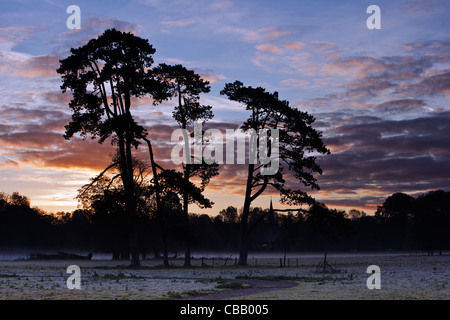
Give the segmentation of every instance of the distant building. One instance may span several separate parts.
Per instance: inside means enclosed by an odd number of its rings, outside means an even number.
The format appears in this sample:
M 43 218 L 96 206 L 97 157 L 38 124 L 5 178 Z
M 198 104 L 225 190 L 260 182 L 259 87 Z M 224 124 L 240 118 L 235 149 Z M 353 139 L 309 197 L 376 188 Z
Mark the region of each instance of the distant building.
M 263 234 L 263 246 L 272 246 L 276 240 L 278 235 L 278 227 L 277 222 L 275 217 L 275 213 L 273 209 L 272 198 L 270 201 L 270 206 L 267 221 L 263 226 L 264 229 Z

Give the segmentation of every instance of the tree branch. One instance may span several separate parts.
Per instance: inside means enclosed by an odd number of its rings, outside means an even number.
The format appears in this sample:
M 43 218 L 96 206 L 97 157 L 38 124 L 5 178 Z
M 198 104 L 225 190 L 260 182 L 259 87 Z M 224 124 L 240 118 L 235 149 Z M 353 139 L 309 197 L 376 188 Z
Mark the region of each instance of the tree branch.
M 118 174 L 112 178 L 106 189 L 106 190 L 110 190 L 109 189 L 113 182 L 116 178 L 120 177 L 120 174 Z
M 252 196 L 250 198 L 250 202 L 254 201 L 259 195 L 263 193 L 266 188 L 268 184 L 268 180 L 267 176 L 264 176 L 264 183 L 263 183 L 261 188 Z
M 116 162 L 110 165 L 104 170 L 95 178 L 92 181 L 85 189 L 81 194 L 80 196 L 83 196 L 92 185 L 100 179 L 106 172 L 114 167 L 120 163 L 118 162 Z
M 99 87 L 101 94 L 104 106 L 107 113 L 109 119 L 109 114 L 114 115 L 112 111 L 111 111 L 109 107 L 108 102 L 106 91 L 106 89 L 104 85 L 104 82 L 100 82 L 100 87 Z M 95 71 L 91 64 L 90 65 L 94 73 L 96 72 L 98 75 L 100 78 L 101 74 L 99 68 L 96 62 L 94 61 L 92 61 L 97 71 Z

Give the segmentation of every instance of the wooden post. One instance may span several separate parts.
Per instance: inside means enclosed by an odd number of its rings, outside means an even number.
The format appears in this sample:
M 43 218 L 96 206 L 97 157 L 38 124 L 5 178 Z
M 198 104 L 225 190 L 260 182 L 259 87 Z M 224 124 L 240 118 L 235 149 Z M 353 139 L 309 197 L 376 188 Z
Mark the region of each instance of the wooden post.
M 281 259 L 280 257 L 280 267 L 283 267 L 283 262 L 282 264 L 283 260 L 282 257 Z

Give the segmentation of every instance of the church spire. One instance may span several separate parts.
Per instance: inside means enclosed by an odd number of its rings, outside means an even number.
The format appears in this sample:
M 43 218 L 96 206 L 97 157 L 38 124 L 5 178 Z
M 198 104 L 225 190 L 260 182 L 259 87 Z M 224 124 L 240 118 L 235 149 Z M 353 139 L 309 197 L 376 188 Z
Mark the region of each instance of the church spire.
M 274 210 L 273 209 L 272 196 L 270 199 L 270 206 L 269 210 L 268 219 L 269 224 L 274 224 L 275 222 Z

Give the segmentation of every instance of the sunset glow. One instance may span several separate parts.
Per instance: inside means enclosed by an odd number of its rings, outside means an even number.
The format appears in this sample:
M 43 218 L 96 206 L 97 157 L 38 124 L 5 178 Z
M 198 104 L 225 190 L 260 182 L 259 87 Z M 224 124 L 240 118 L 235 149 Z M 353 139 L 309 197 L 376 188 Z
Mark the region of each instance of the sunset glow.
M 60 60 L 68 57 L 71 48 L 77 48 L 109 28 L 131 32 L 145 39 L 156 48 L 155 63 L 182 64 L 195 71 L 211 83 L 211 92 L 202 96 L 202 102 L 213 106 L 214 118 L 204 128 L 237 129 L 248 116 L 243 107 L 219 94 L 226 82 L 243 81 L 246 85 L 279 92 L 280 98 L 316 117 L 315 128 L 323 132 L 323 140 L 333 154 L 317 158 L 324 172 L 317 180 L 321 190 L 310 193 L 331 208 L 364 210 L 370 215 L 391 193 L 402 192 L 414 195 L 437 189 L 447 190 L 450 185 L 450 73 L 449 4 L 436 1 L 376 1 L 382 12 L 382 28 L 370 31 L 366 26 L 368 1 L 184 1 L 137 0 L 133 1 L 76 1 L 81 10 L 81 29 L 68 30 L 66 25 L 68 1 L 43 1 L 37 6 L 21 1 L 3 2 L 0 17 L 0 192 L 17 192 L 30 198 L 31 204 L 49 212 L 75 210 L 77 190 L 106 167 L 114 150 L 109 141 L 99 144 L 94 140 L 76 137 L 69 141 L 64 139 L 64 127 L 71 120 L 70 93 L 60 93 L 61 77 L 56 72 Z M 136 121 L 147 129 L 158 161 L 170 167 L 171 133 L 180 126 L 172 118 L 174 100 L 154 106 L 150 97 L 132 100 Z M 215 204 L 212 209 L 189 208 L 194 212 L 214 215 L 230 205 L 242 208 L 246 165 L 225 164 L 220 166 L 219 175 L 213 178 L 205 193 Z M 254 204 L 266 208 L 271 197 L 278 208 L 279 194 L 268 189 Z M 145 157 L 148 151 L 143 146 L 137 153 Z

